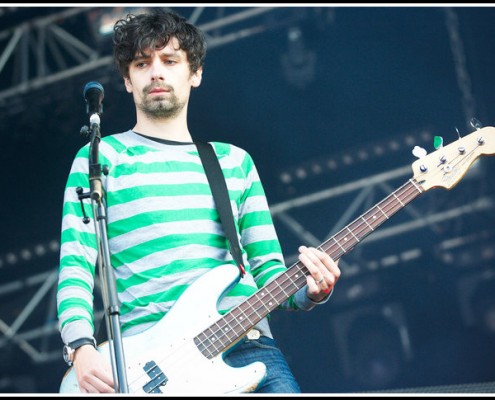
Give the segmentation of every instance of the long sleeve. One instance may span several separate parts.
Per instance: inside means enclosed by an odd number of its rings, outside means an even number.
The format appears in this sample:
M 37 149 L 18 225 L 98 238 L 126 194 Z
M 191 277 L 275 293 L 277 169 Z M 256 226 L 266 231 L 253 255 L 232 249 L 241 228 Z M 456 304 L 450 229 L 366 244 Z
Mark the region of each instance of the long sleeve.
M 81 187 L 87 193 L 89 189 L 88 168 L 88 145 L 79 151 L 73 162 L 65 188 L 62 217 L 60 258 L 59 277 L 57 299 L 58 315 L 62 339 L 66 343 L 82 337 L 92 337 L 94 329 L 93 312 L 93 292 L 95 269 L 97 253 L 95 230 L 91 203 L 88 199 L 84 200 L 85 213 L 90 217 L 90 223 L 84 224 L 82 211 L 76 188 Z

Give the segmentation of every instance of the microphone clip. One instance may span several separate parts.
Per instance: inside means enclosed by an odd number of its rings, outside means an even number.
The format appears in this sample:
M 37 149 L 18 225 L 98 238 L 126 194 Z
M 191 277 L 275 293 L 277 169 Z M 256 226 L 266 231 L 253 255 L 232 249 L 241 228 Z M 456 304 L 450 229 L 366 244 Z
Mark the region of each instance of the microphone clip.
M 78 195 L 78 199 L 79 199 L 82 212 L 83 216 L 83 223 L 87 225 L 90 221 L 90 219 L 87 215 L 84 208 L 83 199 L 90 198 L 91 194 L 90 192 L 84 192 L 82 186 L 81 188 L 80 186 L 76 188 L 76 192 Z

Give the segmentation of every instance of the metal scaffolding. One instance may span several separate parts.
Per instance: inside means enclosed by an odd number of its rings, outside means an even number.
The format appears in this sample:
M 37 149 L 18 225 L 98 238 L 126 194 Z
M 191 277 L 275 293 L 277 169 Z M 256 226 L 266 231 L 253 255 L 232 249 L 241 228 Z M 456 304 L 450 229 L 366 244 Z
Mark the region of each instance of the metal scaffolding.
M 108 12 L 100 7 L 73 7 L 45 17 L 36 18 L 0 32 L 0 48 L 5 48 L 0 55 L 0 105 L 5 104 L 7 99 L 20 95 L 101 67 L 111 65 L 112 59 L 109 49 L 99 48 L 97 33 L 91 33 L 89 27 L 91 23 L 87 20 L 90 13 L 99 11 Z M 205 33 L 209 50 L 221 46 L 274 29 L 279 28 L 309 17 L 304 13 L 299 13 L 290 8 L 276 7 L 186 7 L 183 12 L 189 11 L 188 20 L 198 25 Z M 76 30 L 70 22 L 75 19 L 79 20 L 77 26 L 87 25 L 88 29 L 83 33 Z

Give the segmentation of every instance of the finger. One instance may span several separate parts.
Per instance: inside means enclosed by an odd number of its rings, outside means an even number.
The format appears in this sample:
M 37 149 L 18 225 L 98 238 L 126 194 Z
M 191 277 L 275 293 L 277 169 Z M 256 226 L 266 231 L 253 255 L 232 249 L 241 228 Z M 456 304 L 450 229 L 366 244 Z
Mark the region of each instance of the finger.
M 299 248 L 300 253 L 299 255 L 302 260 L 311 272 L 315 273 L 313 275 L 316 281 L 320 280 L 322 278 L 318 274 L 319 271 L 322 270 L 323 265 L 320 259 L 317 254 L 317 250 L 314 248 L 303 246 Z
M 103 372 L 97 374 L 98 379 L 99 377 L 98 388 L 102 393 L 110 393 L 115 391 L 114 387 L 114 383 L 111 369 L 109 369 L 107 364 L 107 368 L 103 368 Z
M 315 287 L 315 290 L 319 290 L 319 286 L 323 283 L 325 279 L 319 267 L 315 265 L 313 261 L 308 253 L 304 252 L 299 254 L 299 260 L 305 265 L 308 270 L 310 274 L 307 276 L 310 280 L 311 287 Z
M 307 277 L 307 296 L 312 300 L 316 302 L 319 302 L 323 300 L 331 291 L 332 290 L 328 287 L 324 289 L 323 289 L 315 283 L 313 278 L 309 275 Z
M 322 298 L 320 293 L 326 294 L 330 293 L 331 289 L 323 277 L 317 281 L 315 279 L 310 273 L 306 278 L 307 280 L 307 292 L 310 298 L 311 298 L 315 301 L 320 301 L 324 296 Z M 323 275 L 320 273 L 321 277 Z
M 331 260 L 329 256 L 325 253 L 314 248 L 308 248 L 301 246 L 300 251 L 302 251 L 300 259 L 307 267 L 313 279 L 320 289 L 327 289 L 329 285 L 334 282 L 334 278 L 329 271 L 331 268 Z
M 84 380 L 80 385 L 80 389 L 82 393 L 99 393 L 98 389 L 89 382 L 90 381 Z
M 115 391 L 113 385 L 113 380 L 111 372 L 104 368 L 102 369 L 97 367 L 97 368 L 88 371 L 84 376 L 81 381 L 81 387 L 85 389 L 89 393 L 111 393 Z
M 307 248 L 310 252 L 310 257 L 317 257 L 312 259 L 313 263 L 320 268 L 320 270 L 325 278 L 327 284 L 333 285 L 337 281 L 341 274 L 340 268 L 338 266 L 338 261 L 340 260 L 335 261 L 325 252 L 315 248 Z

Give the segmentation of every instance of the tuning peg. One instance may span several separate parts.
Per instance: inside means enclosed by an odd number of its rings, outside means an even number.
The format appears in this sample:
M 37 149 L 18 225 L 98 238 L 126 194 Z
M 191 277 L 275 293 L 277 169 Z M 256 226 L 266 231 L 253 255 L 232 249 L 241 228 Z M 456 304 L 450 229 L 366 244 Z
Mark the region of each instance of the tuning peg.
M 412 151 L 412 153 L 415 157 L 420 158 L 421 158 L 427 155 L 427 151 L 423 148 L 419 146 L 415 146 Z
M 480 121 L 473 117 L 470 121 L 471 126 L 477 130 L 481 129 L 482 127 L 482 125 Z
M 443 138 L 440 136 L 434 136 L 434 147 L 435 149 L 439 149 L 439 148 L 443 147 Z

